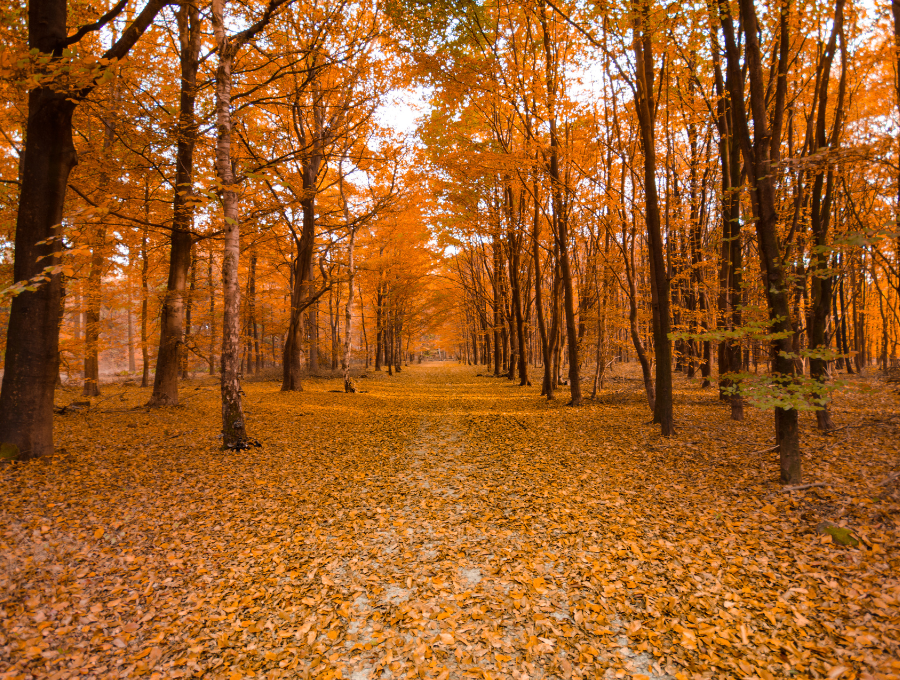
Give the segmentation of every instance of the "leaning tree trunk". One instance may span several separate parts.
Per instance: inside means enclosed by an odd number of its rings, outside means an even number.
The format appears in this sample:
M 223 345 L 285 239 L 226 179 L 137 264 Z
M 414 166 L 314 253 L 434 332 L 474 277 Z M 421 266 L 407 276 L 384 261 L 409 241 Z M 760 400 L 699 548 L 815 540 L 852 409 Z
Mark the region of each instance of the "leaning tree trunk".
M 186 352 L 184 345 L 184 299 L 193 242 L 192 229 L 193 205 L 193 154 L 198 131 L 194 112 L 195 107 L 201 38 L 199 9 L 197 3 L 185 2 L 178 11 L 181 72 L 180 107 L 176 156 L 176 179 L 173 203 L 174 212 L 171 236 L 169 269 L 166 292 L 160 315 L 160 341 L 153 390 L 148 406 L 177 406 L 180 355 Z
M 895 81 L 896 105 L 900 114 L 900 0 L 892 0 L 892 8 L 894 35 L 895 63 Z M 895 240 L 896 250 L 896 262 L 900 262 L 900 163 L 898 163 L 897 185 L 896 189 L 897 193 L 897 203 L 895 220 L 896 234 Z M 898 274 L 894 284 L 896 292 L 900 297 L 900 267 L 898 267 Z M 897 157 L 900 158 L 900 152 Z

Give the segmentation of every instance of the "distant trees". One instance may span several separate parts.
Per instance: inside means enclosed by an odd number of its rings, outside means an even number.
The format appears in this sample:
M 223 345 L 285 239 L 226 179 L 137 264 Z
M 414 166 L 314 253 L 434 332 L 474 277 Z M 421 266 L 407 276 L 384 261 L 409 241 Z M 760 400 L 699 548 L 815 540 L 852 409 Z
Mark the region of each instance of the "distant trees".
M 537 5 L 493 3 L 424 7 L 415 2 L 398 2 L 396 13 L 425 81 L 434 88 L 432 121 L 422 132 L 437 174 L 433 181 L 444 201 L 441 222 L 458 249 L 453 267 L 460 291 L 460 351 L 466 360 L 484 362 L 493 353 L 495 376 L 507 370 L 516 356 L 509 338 L 517 335 L 510 286 L 497 285 L 517 249 L 517 231 L 497 231 L 505 215 L 497 196 L 525 196 L 520 213 L 533 215 L 532 246 L 516 266 L 533 274 L 531 294 L 522 306 L 522 318 L 536 319 L 525 332 L 528 362 L 545 366 L 544 394 L 552 395 L 562 362 L 570 365 L 570 381 L 580 380 L 578 366 L 593 359 L 598 380 L 609 358 L 627 360 L 634 351 L 642 367 L 649 404 L 665 435 L 675 433 L 671 383 L 672 370 L 710 382 L 716 346 L 720 396 L 729 402 L 733 419 L 742 419 L 745 402 L 774 410 L 782 481 L 795 484 L 801 477 L 798 413 L 814 409 L 820 428 L 832 428 L 828 410 L 834 369 L 853 371 L 872 362 L 879 331 L 883 366 L 900 325 L 888 316 L 888 282 L 896 277 L 897 239 L 878 223 L 893 208 L 876 187 L 897 183 L 875 158 L 875 149 L 897 149 L 890 134 L 871 126 L 872 116 L 894 116 L 863 93 L 881 91 L 884 78 L 857 68 L 854 54 L 869 40 L 866 58 L 897 75 L 897 28 L 844 21 L 866 10 L 842 0 L 815 9 L 788 1 L 766 4 L 745 0 L 666 8 L 639 0 L 617 7 L 545 0 Z M 572 261 L 573 320 L 567 315 L 565 259 Z

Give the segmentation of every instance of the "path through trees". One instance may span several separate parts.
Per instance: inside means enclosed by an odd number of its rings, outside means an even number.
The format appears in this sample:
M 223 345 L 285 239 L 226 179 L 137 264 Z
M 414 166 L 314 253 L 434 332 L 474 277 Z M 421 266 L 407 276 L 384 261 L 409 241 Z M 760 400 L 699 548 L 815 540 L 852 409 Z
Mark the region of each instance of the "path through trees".
M 277 381 L 246 382 L 244 404 L 248 427 L 263 440 L 263 448 L 241 453 L 221 451 L 219 386 L 213 378 L 185 382 L 177 408 L 144 409 L 150 389 L 108 384 L 103 402 L 56 416 L 57 454 L 1 471 L 0 673 L 38 677 L 171 677 L 464 678 L 588 678 L 781 677 L 789 667 L 800 677 L 851 677 L 888 677 L 897 673 L 898 643 L 892 624 L 900 598 L 896 576 L 897 448 L 896 396 L 856 377 L 834 403 L 834 415 L 851 426 L 828 435 L 817 431 L 814 413 L 801 414 L 800 427 L 814 484 L 792 491 L 776 482 L 770 413 L 751 409 L 741 423 L 722 418 L 722 408 L 678 375 L 674 381 L 682 415 L 671 438 L 649 422 L 639 369 L 633 363 L 606 376 L 612 387 L 577 410 L 537 398 L 538 374 L 529 390 L 455 364 L 424 364 L 356 380 L 359 393 L 343 394 L 343 375 L 306 381 L 306 392 L 281 392 Z M 815 530 L 822 521 L 848 525 L 860 545 L 844 548 Z M 78 399 L 74 386 L 60 398 Z

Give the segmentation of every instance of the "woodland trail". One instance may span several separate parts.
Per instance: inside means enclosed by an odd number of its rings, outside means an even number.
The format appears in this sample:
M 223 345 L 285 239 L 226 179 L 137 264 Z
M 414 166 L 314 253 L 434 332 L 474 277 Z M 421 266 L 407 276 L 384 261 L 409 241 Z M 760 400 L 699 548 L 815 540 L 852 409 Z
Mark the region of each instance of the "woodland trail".
M 619 381 L 597 402 L 575 410 L 499 379 L 475 376 L 477 369 L 448 364 L 410 367 L 397 376 L 359 380 L 363 394 L 333 394 L 341 380 L 311 380 L 303 394 L 281 394 L 275 382 L 247 382 L 248 429 L 264 446 L 246 453 L 223 453 L 217 448 L 218 389 L 211 379 L 186 383 L 182 407 L 138 411 L 149 391 L 108 385 L 102 403 L 57 419 L 58 455 L 5 469 L 2 473 L 0 596 L 0 673 L 5 677 L 402 678 L 491 678 L 900 677 L 897 488 L 883 485 L 897 467 L 897 397 L 890 393 L 858 399 L 853 385 L 835 412 L 866 425 L 825 438 L 803 425 L 809 477 L 828 485 L 785 494 L 777 483 L 775 454 L 747 454 L 768 447 L 769 414 L 750 410 L 747 423 L 730 423 L 724 406 L 686 381 L 678 385 L 679 436 L 664 440 L 650 424 L 637 382 Z M 859 548 L 841 548 L 813 530 L 818 521 L 846 522 L 863 541 Z

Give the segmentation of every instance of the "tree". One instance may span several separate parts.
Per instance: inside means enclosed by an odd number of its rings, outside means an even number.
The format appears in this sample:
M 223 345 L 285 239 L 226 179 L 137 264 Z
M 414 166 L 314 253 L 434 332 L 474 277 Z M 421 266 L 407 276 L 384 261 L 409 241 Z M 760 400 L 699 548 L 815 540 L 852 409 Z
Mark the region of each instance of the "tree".
M 192 226 L 195 199 L 193 189 L 193 155 L 199 129 L 194 114 L 197 95 L 197 78 L 200 60 L 201 35 L 201 22 L 199 6 L 195 0 L 184 0 L 177 14 L 180 70 L 180 97 L 177 130 L 176 160 L 169 269 L 166 292 L 161 313 L 160 342 L 150 406 L 169 406 L 178 404 L 178 374 L 184 349 L 184 297 L 194 240 Z
M 0 442 L 5 448 L 7 458 L 34 458 L 53 452 L 52 421 L 53 397 L 58 374 L 59 317 L 61 292 L 60 231 L 69 174 L 77 162 L 72 136 L 72 117 L 76 108 L 109 71 L 92 65 L 92 60 L 73 65 L 70 48 L 120 15 L 128 4 L 123 0 L 94 23 L 83 26 L 70 36 L 67 32 L 67 0 L 31 0 L 28 17 L 28 47 L 35 51 L 40 83 L 29 91 L 15 242 L 14 280 L 26 288 L 13 298 L 8 325 L 3 382 L 0 391 Z M 103 53 L 101 65 L 123 58 L 170 0 L 150 0 L 113 45 Z M 83 67 L 84 77 L 70 80 L 66 75 L 71 65 Z

